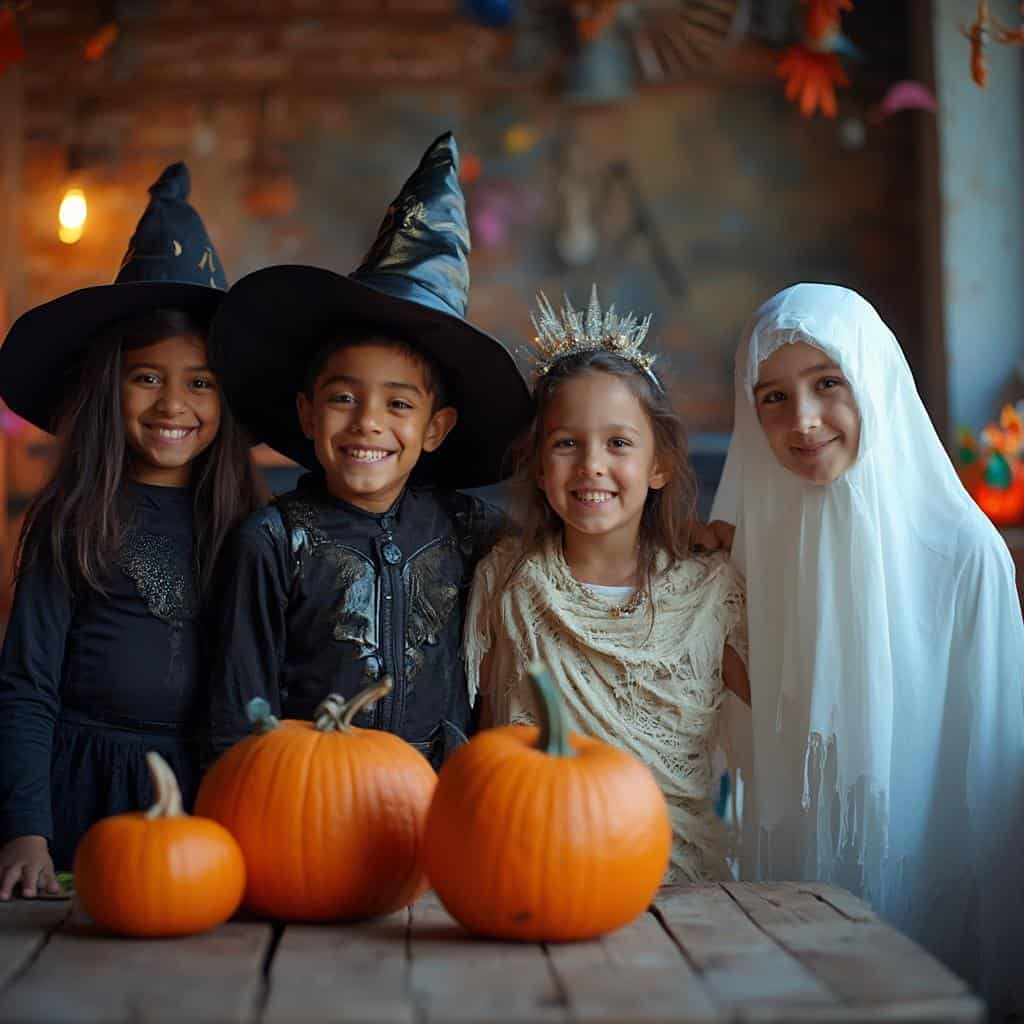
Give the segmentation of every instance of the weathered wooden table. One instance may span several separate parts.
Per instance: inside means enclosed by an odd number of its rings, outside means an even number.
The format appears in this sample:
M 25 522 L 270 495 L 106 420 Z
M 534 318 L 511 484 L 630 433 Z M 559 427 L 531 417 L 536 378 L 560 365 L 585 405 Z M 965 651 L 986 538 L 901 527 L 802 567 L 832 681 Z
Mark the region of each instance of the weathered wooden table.
M 248 1021 L 281 1022 L 322 1021 L 419 1024 L 430 1022 L 558 1022 L 885 1021 L 977 1021 L 984 1007 L 953 974 L 842 891 L 819 885 L 725 885 L 664 888 L 650 911 L 630 926 L 599 941 L 564 945 L 518 945 L 470 939 L 447 915 L 433 896 L 425 897 L 409 911 L 349 926 L 276 926 L 261 921 L 233 921 L 208 934 L 180 940 L 136 941 L 103 936 L 69 903 L 20 901 L 0 906 L 0 1021 Z

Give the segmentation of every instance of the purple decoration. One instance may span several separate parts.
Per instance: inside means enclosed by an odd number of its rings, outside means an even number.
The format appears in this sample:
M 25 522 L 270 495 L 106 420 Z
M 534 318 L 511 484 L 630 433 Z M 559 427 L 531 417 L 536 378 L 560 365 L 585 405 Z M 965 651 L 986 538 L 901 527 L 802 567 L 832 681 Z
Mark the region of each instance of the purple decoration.
M 484 248 L 488 248 L 499 245 L 505 241 L 508 231 L 507 221 L 498 207 L 485 207 L 471 217 L 472 233 L 475 240 Z
M 512 184 L 481 186 L 473 191 L 469 205 L 469 214 L 473 244 L 486 248 L 503 244 L 507 239 L 511 227 L 531 221 L 541 208 L 543 201 L 541 193 L 535 188 Z

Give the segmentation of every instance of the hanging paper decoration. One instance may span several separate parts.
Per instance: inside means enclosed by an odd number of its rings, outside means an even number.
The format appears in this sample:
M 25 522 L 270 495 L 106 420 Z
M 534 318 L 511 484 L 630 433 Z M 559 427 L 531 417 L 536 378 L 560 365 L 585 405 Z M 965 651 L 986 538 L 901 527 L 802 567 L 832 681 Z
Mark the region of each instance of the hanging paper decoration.
M 14 10 L 8 7 L 2 7 L 0 11 L 0 75 L 4 74 L 10 67 L 21 62 L 25 56 L 25 51 L 17 25 Z
M 987 0 L 978 0 L 978 4 L 975 22 L 967 28 L 962 30 L 970 45 L 970 67 L 972 79 L 979 88 L 987 88 L 988 80 L 987 51 L 990 37 L 988 7 Z
M 894 83 L 887 91 L 876 111 L 876 118 L 880 120 L 904 110 L 922 110 L 934 113 L 937 109 L 936 99 L 929 89 L 919 81 L 905 80 Z
M 992 41 L 1003 45 L 1024 46 L 1024 1 L 1020 6 L 1020 22 L 1016 28 L 1008 27 L 989 14 L 988 0 L 978 0 L 975 22 L 961 30 L 970 45 L 970 68 L 972 80 L 981 88 L 986 88 L 988 83 L 987 49 Z
M 463 0 L 462 7 L 464 14 L 480 24 L 492 28 L 503 28 L 508 26 L 514 18 L 516 11 L 516 5 L 515 0 Z
M 1005 45 L 1024 45 L 1024 2 L 1022 2 L 1020 9 L 1021 22 L 1015 30 L 1001 24 L 996 18 L 992 17 L 993 33 L 996 41 Z
M 721 62 L 730 47 L 743 32 L 744 21 L 749 12 L 746 0 L 679 0 L 674 6 L 654 9 L 631 28 L 632 39 L 641 73 L 648 82 L 662 82 L 701 72 Z
M 848 87 L 849 81 L 836 52 L 844 47 L 841 26 L 841 11 L 852 11 L 852 0 L 803 0 L 805 6 L 802 40 L 782 53 L 776 69 L 779 77 L 785 80 L 786 99 L 798 103 L 802 116 L 811 116 L 819 110 L 827 117 L 835 117 L 837 112 L 836 87 Z
M 808 47 L 819 52 L 830 52 L 836 49 L 836 44 L 841 35 L 841 10 L 852 11 L 852 0 L 804 0 L 806 7 L 804 22 L 804 41 Z

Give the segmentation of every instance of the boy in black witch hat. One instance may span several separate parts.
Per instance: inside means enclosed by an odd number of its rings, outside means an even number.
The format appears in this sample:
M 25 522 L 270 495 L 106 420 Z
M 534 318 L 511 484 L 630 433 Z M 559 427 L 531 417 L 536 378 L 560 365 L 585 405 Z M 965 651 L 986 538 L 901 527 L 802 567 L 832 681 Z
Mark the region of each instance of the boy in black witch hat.
M 249 442 L 223 402 L 205 350 L 208 325 L 228 284 L 202 221 L 189 203 L 190 178 L 184 163 L 169 166 L 149 189 L 150 197 L 114 283 L 80 289 L 28 311 L 13 325 L 0 351 L 0 394 L 13 410 L 40 428 L 56 433 L 58 455 L 53 477 L 28 508 L 21 537 L 15 598 L 0 657 L 0 900 L 57 891 L 54 869 L 69 869 L 78 840 L 99 817 L 144 808 L 153 798 L 146 754 L 156 750 L 173 767 L 188 807 L 199 780 L 199 726 L 206 708 L 201 612 L 224 535 L 260 505 L 262 491 L 249 455 Z
M 236 412 L 256 436 L 311 470 L 296 489 L 244 523 L 225 562 L 218 655 L 215 660 L 210 724 L 213 753 L 218 754 L 249 731 L 246 709 L 251 699 L 265 696 L 275 714 L 309 719 L 328 693 L 349 697 L 387 675 L 394 688 L 356 722 L 395 732 L 422 750 L 436 766 L 468 727 L 470 711 L 460 650 L 463 608 L 475 564 L 493 540 L 498 512 L 453 488 L 485 485 L 501 479 L 505 450 L 530 418 L 527 386 L 503 344 L 466 322 L 469 240 L 454 140 L 448 133 L 434 142 L 391 206 L 365 262 L 349 277 L 313 267 L 278 266 L 253 273 L 235 285 L 219 311 L 210 334 L 214 358 Z

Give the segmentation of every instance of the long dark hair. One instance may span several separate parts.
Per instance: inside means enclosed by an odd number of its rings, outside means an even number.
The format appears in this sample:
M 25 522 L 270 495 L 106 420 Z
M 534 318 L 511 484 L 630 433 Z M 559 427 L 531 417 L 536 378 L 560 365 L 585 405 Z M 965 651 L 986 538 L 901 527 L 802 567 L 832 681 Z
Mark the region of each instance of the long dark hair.
M 664 488 L 649 490 L 644 504 L 638 536 L 637 573 L 653 614 L 651 584 L 661 552 L 668 557 L 668 568 L 688 558 L 696 511 L 697 482 L 688 458 L 686 429 L 662 384 L 624 358 L 606 350 L 584 352 L 559 360 L 538 382 L 534 391 L 534 414 L 531 425 L 513 449 L 515 470 L 512 484 L 524 519 L 521 525 L 522 556 L 513 567 L 508 579 L 512 580 L 527 557 L 539 551 L 549 537 L 560 535 L 564 526 L 538 485 L 545 415 L 557 392 L 569 381 L 588 374 L 605 373 L 622 381 L 634 394 L 649 419 L 653 431 L 656 456 L 670 474 Z
M 121 406 L 122 353 L 175 337 L 190 337 L 206 343 L 206 329 L 181 310 L 161 309 L 115 323 L 97 334 L 80 364 L 70 369 L 75 383 L 57 421 L 58 455 L 53 477 L 28 507 L 18 542 L 18 575 L 46 553 L 62 581 L 73 591 L 83 586 L 104 593 L 104 582 L 129 524 L 120 491 L 127 474 L 129 457 Z M 265 490 L 250 457 L 248 440 L 224 401 L 217 437 L 193 463 L 190 486 L 193 494 L 195 558 L 199 588 L 205 596 L 209 591 L 217 558 L 229 529 L 264 502 Z

